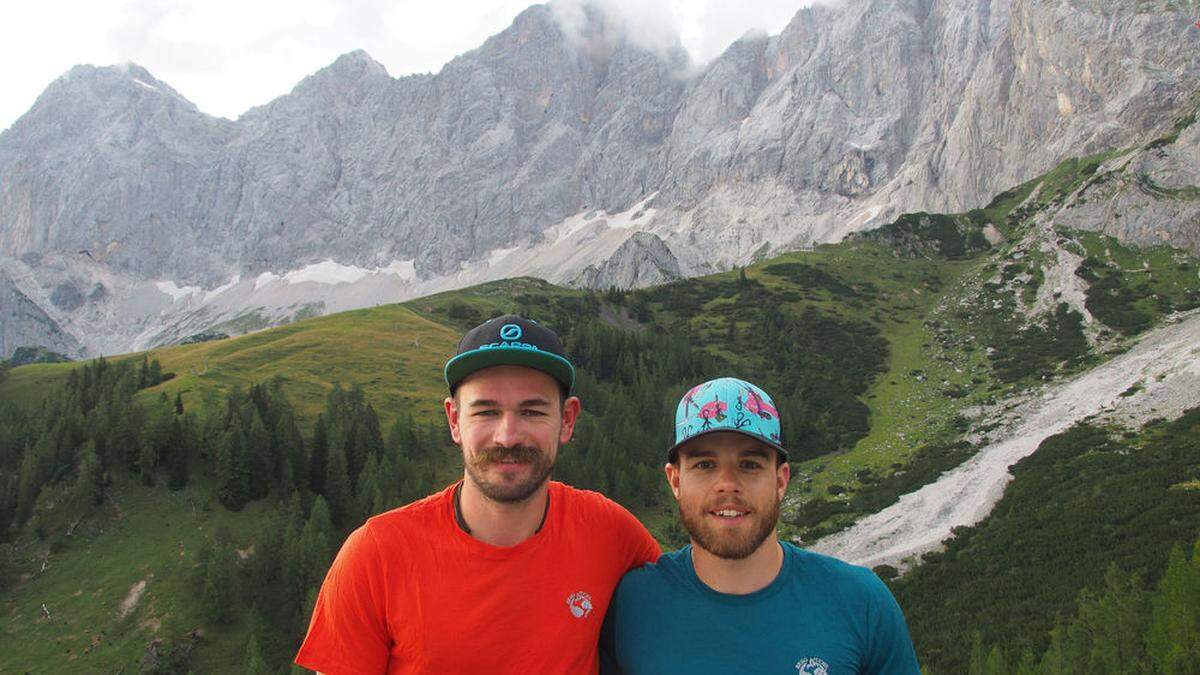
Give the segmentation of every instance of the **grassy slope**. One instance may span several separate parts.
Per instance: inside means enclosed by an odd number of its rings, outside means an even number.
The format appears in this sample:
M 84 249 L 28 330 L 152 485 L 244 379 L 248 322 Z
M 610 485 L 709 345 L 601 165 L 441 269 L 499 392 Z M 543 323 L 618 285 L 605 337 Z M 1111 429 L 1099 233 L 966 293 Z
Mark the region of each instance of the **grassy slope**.
M 307 430 L 324 406 L 327 393 L 337 383 L 359 383 L 387 425 L 399 408 L 409 408 L 421 413 L 439 410 L 444 391 L 440 370 L 460 337 L 457 330 L 422 317 L 403 305 L 389 305 L 315 318 L 236 338 L 153 350 L 147 353 L 176 376 L 140 394 L 144 399 L 164 391 L 173 398 L 178 391 L 189 409 L 211 404 L 231 389 L 282 377 L 298 418 Z M 0 385 L 0 400 L 37 402 L 78 364 L 34 364 L 13 369 Z M 115 358 L 142 358 L 140 353 Z
M 201 625 L 190 597 L 189 575 L 196 553 L 217 528 L 227 528 L 234 541 L 247 541 L 272 503 L 262 500 L 235 514 L 215 504 L 202 486 L 193 485 L 177 493 L 160 488 L 146 488 L 130 478 L 114 485 L 101 514 L 87 519 L 66 542 L 66 549 L 51 555 L 45 573 L 37 573 L 40 563 L 29 565 L 35 573 L 0 600 L 0 672 L 112 672 L 138 660 L 163 623 L 174 618 L 187 628 Z M 230 640 L 207 636 L 202 672 L 233 672 L 239 663 L 241 638 Z M 122 618 L 120 606 L 136 583 L 145 580 L 145 589 L 135 608 Z M 21 553 L 35 559 L 41 547 L 30 538 L 19 542 Z M 47 619 L 42 610 L 43 602 L 52 615 Z

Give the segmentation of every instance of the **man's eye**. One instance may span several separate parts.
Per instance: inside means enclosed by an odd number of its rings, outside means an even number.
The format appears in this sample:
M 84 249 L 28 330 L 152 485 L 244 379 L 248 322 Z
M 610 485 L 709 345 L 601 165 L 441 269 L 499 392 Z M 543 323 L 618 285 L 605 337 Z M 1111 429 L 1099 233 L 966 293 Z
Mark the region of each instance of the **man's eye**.
M 752 461 L 744 461 L 740 464 L 744 470 L 748 470 L 752 471 L 761 469 L 763 467 L 760 463 Z
M 708 460 L 702 460 L 697 462 L 693 466 L 693 468 L 705 470 L 715 468 L 715 462 Z
M 547 414 L 543 411 L 534 409 L 527 409 L 522 411 L 525 416 L 544 416 Z
M 480 410 L 473 413 L 473 416 L 493 416 L 499 413 L 495 410 Z

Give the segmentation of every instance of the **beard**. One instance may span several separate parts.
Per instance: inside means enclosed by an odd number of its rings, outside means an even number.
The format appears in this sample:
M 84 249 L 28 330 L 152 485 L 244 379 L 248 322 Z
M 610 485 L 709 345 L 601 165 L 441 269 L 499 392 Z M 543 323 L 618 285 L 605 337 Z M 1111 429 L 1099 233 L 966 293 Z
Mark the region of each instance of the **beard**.
M 681 521 L 695 545 L 717 557 L 730 560 L 742 560 L 754 553 L 775 529 L 779 514 L 780 506 L 779 500 L 772 500 L 765 511 L 756 511 L 752 514 L 754 519 L 747 527 L 734 530 L 732 528 L 716 527 L 707 520 L 708 510 L 702 506 L 693 507 L 685 505 L 682 501 L 678 503 Z
M 491 446 L 482 449 L 464 463 L 468 476 L 480 490 L 484 496 L 493 501 L 503 503 L 518 503 L 529 499 L 548 479 L 553 468 L 552 453 L 543 452 L 534 446 L 526 445 L 518 445 L 513 447 Z M 530 468 L 526 479 L 513 481 L 488 479 L 486 470 L 493 465 L 500 465 L 506 459 L 514 459 Z

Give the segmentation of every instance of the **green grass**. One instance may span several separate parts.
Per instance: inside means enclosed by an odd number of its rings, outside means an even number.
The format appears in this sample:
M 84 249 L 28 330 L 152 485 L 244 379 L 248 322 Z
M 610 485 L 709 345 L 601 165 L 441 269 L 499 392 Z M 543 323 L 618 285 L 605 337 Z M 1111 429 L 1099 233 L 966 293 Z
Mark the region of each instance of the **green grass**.
M 360 383 L 368 400 L 375 406 L 386 425 L 400 408 L 409 408 L 421 414 L 439 410 L 445 393 L 440 370 L 458 342 L 457 330 L 424 318 L 403 305 L 389 305 L 315 318 L 231 339 L 156 349 L 149 352 L 173 378 L 140 394 L 143 398 L 180 393 L 188 410 L 219 404 L 228 390 L 281 377 L 305 430 L 313 423 L 334 383 Z M 41 364 L 14 368 L 0 384 L 0 399 L 37 403 L 78 364 Z M 142 358 L 138 353 L 119 358 Z
M 47 559 L 46 572 L 40 572 L 42 554 L 51 548 L 28 533 L 16 542 L 21 561 L 20 572 L 30 577 L 5 593 L 0 600 L 3 622 L 0 628 L 0 672 L 42 672 L 75 673 L 134 671 L 148 643 L 169 626 L 198 627 L 203 623 L 191 598 L 190 573 L 198 550 L 217 528 L 227 528 L 234 542 L 247 542 L 263 517 L 274 505 L 267 501 L 256 502 L 236 514 L 219 506 L 204 487 L 192 486 L 176 494 L 163 488 L 147 488 L 130 479 L 120 480 L 108 490 L 110 499 L 95 513 L 84 519 L 71 537 L 61 539 Z M 211 638 L 203 640 L 196 672 L 235 672 L 241 664 L 238 642 Z M 140 581 L 146 581 L 140 602 L 123 618 L 119 606 Z M 43 602 L 51 614 L 48 620 L 42 610 Z

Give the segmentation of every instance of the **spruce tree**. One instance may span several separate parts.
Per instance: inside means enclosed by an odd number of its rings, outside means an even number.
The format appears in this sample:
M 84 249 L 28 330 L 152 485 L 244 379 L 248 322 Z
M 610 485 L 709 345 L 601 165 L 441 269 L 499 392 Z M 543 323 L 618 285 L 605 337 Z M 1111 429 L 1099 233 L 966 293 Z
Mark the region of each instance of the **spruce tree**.
M 183 489 L 187 484 L 189 476 L 189 465 L 191 450 L 194 444 L 194 424 L 190 414 L 186 417 L 180 416 L 173 417 L 170 434 L 170 448 L 167 462 L 169 471 L 168 484 L 169 489 L 176 491 Z
M 204 582 L 201 598 L 202 608 L 207 619 L 216 623 L 229 624 L 235 616 L 237 594 L 236 581 L 236 556 L 232 544 L 220 539 L 215 545 L 212 554 L 205 567 Z
M 248 675 L 267 675 L 272 672 L 265 662 L 260 649 L 257 637 L 253 632 L 248 639 L 244 657 L 244 670 L 242 671 Z
M 249 499 L 249 483 L 241 433 L 235 428 L 226 432 L 218 450 L 216 465 L 216 476 L 219 501 L 228 508 L 235 511 L 240 510 Z
M 100 505 L 104 498 L 104 490 L 103 469 L 94 448 L 94 443 L 88 442 L 82 449 L 77 481 L 74 490 L 72 502 L 80 508 L 87 508 Z
M 304 586 L 312 586 L 320 583 L 324 577 L 333 558 L 334 527 L 330 514 L 330 509 L 323 498 L 319 496 L 315 500 L 310 516 L 304 527 L 300 537 L 301 567 L 301 575 Z
M 380 489 L 380 464 L 378 458 L 374 455 L 370 455 L 359 477 L 355 491 L 356 511 L 355 521 L 360 522 L 374 514 L 380 512 L 375 510 L 382 501 L 382 495 Z
M 327 471 L 325 481 L 325 491 L 324 495 L 331 511 L 334 523 L 341 527 L 347 527 L 354 515 L 354 499 L 349 476 L 347 470 L 345 453 L 340 446 L 335 445 L 329 448 Z
M 249 499 L 257 499 L 267 495 L 274 471 L 271 462 L 271 438 L 262 419 L 254 410 L 251 414 L 251 422 L 246 438 L 245 450 L 246 454 L 249 478 Z
M 329 446 L 328 431 L 324 415 L 319 413 L 315 425 L 309 463 L 309 487 L 312 492 L 318 494 L 325 494 L 325 479 L 327 470 Z
M 1190 561 L 1178 545 L 1171 550 L 1166 571 L 1153 598 L 1153 610 L 1146 642 L 1149 659 L 1154 664 L 1156 672 L 1172 675 L 1188 673 L 1200 673 L 1200 542 L 1197 542 L 1197 555 Z

